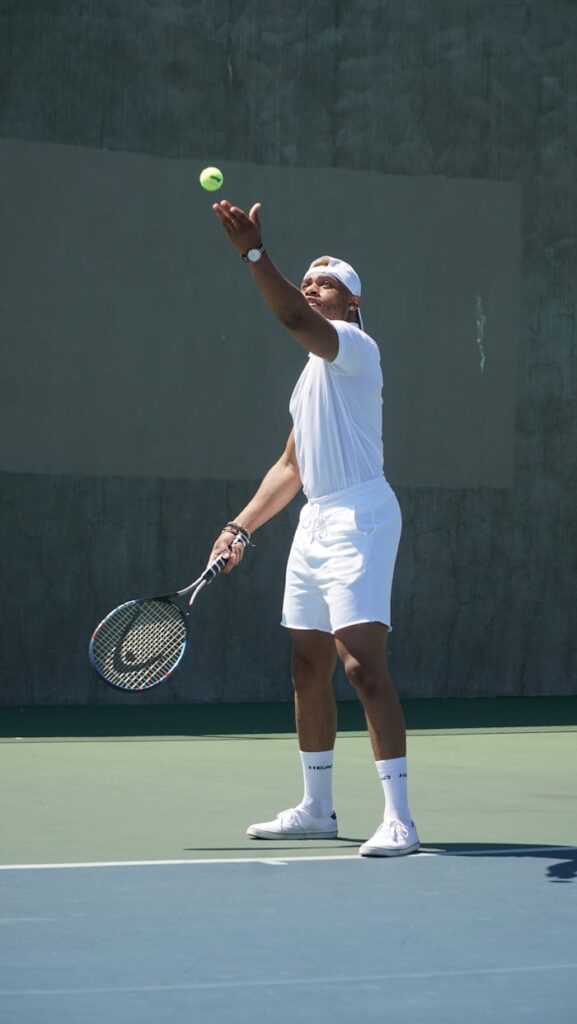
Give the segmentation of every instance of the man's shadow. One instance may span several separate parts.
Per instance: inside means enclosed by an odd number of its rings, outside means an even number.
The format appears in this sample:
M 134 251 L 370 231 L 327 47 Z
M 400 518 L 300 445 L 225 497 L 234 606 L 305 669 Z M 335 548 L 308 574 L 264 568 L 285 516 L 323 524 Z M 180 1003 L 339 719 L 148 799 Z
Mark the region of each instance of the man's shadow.
M 441 843 L 437 844 L 426 844 L 421 848 L 421 852 L 427 852 L 458 856 L 481 857 L 530 857 L 558 861 L 547 866 L 547 877 L 550 881 L 560 883 L 570 882 L 577 877 L 577 847 L 541 846 L 530 846 L 526 844 L 478 844 Z
M 550 881 L 560 883 L 572 882 L 577 876 L 577 847 L 541 846 L 531 846 L 527 844 L 473 843 L 444 843 L 426 843 L 421 846 L 420 853 L 430 853 L 448 856 L 485 857 L 529 857 L 558 862 L 549 864 L 547 868 L 547 877 Z M 248 846 L 228 847 L 208 847 L 184 848 L 186 852 L 209 852 L 246 853 L 250 850 L 266 859 L 282 858 L 294 852 L 296 844 L 281 841 L 256 841 Z M 364 839 L 340 836 L 336 839 L 327 842 L 317 841 L 309 847 L 312 853 L 339 848 L 356 850 Z M 299 853 L 304 847 L 299 843 Z

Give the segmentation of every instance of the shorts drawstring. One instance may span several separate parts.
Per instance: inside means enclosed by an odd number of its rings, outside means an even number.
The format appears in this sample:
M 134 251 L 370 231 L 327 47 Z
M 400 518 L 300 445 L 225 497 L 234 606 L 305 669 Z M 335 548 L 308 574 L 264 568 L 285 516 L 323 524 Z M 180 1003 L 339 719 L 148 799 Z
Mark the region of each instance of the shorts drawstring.
M 316 536 L 320 539 L 326 536 L 326 524 L 322 514 L 320 505 L 317 503 L 308 503 L 304 508 L 301 517 L 301 525 L 312 541 Z

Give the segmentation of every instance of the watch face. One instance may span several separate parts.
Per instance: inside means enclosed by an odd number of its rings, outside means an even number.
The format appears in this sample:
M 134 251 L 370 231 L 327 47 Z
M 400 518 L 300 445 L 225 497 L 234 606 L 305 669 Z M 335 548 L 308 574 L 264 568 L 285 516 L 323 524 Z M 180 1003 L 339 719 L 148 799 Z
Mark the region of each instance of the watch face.
M 252 262 L 256 262 L 260 260 L 261 256 L 261 252 L 258 248 L 254 248 L 249 250 L 247 254 L 248 260 Z

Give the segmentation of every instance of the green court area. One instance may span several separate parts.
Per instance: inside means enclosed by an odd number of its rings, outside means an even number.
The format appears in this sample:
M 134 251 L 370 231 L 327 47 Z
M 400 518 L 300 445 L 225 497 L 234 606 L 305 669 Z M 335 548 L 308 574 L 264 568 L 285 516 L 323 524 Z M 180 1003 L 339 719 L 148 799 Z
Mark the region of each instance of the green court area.
M 258 842 L 244 835 L 248 826 L 300 801 L 302 781 L 290 705 L 5 709 L 1 716 L 0 772 L 4 781 L 0 801 L 4 832 L 0 862 L 8 865 L 311 856 L 355 855 L 358 845 L 373 832 L 382 814 L 382 796 L 360 710 L 356 703 L 341 704 L 334 774 L 339 839 L 315 842 Z M 407 701 L 411 805 L 425 851 L 490 850 L 511 847 L 577 847 L 574 783 L 577 771 L 577 697 L 527 700 Z

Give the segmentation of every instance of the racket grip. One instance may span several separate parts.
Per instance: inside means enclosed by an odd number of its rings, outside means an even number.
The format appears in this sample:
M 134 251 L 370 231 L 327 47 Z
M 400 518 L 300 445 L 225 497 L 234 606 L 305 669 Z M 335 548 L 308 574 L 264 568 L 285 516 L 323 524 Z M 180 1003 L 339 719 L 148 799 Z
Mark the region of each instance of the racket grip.
M 209 583 L 216 576 L 222 572 L 228 560 L 224 555 L 220 555 L 208 566 L 203 575 L 202 579 Z M 229 545 L 229 549 L 238 544 L 242 544 L 243 548 L 247 547 L 248 541 L 243 535 L 239 534 L 235 538 L 233 542 Z

